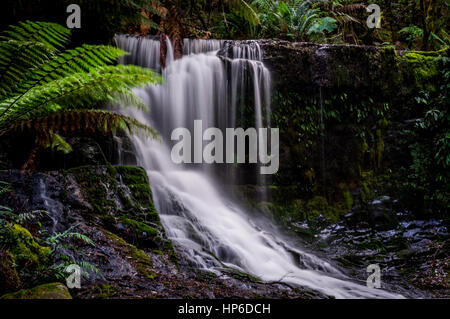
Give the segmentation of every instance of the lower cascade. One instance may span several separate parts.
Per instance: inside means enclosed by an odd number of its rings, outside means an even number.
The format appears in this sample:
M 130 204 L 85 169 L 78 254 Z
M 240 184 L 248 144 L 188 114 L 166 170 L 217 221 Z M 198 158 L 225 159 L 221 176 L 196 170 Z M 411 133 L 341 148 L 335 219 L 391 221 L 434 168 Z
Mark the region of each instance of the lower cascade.
M 174 143 L 170 140 L 172 130 L 183 127 L 193 130 L 194 120 L 202 120 L 203 127 L 233 128 L 247 120 L 244 107 L 251 103 L 254 110 L 253 126 L 257 128 L 270 127 L 270 73 L 261 61 L 261 50 L 256 42 L 250 42 L 241 48 L 236 48 L 231 56 L 217 56 L 224 41 L 204 40 L 184 40 L 185 56 L 175 61 L 169 53 L 166 59 L 166 67 L 162 71 L 165 83 L 134 91 L 149 106 L 150 112 L 123 107 L 121 112 L 153 127 L 160 133 L 160 140 L 152 140 L 137 136 L 131 137 L 138 155 L 139 165 L 145 168 L 149 176 L 155 204 L 168 236 L 183 259 L 188 261 L 190 266 L 220 274 L 226 267 L 248 273 L 268 282 L 283 282 L 293 286 L 304 287 L 338 298 L 399 298 L 403 296 L 378 289 L 366 287 L 365 282 L 357 283 L 327 261 L 305 251 L 285 237 L 267 223 L 255 220 L 254 216 L 250 217 L 242 206 L 222 189 L 223 184 L 232 184 L 239 173 L 229 164 L 221 166 L 205 164 L 191 165 L 177 165 L 172 162 L 171 149 Z M 116 37 L 119 46 L 132 54 L 121 63 L 133 63 L 159 70 L 160 39 L 142 38 L 120 35 Z M 260 185 L 264 185 L 264 177 L 255 170 L 255 178 Z M 172 50 L 168 40 L 168 50 Z

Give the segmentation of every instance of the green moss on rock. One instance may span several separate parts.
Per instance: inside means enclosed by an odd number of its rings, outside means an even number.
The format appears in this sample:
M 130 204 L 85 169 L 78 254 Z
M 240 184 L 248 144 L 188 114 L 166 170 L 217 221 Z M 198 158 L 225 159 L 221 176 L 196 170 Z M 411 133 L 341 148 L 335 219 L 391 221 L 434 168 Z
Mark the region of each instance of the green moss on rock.
M 117 292 L 117 287 L 111 284 L 104 284 L 93 287 L 90 293 L 91 297 L 99 299 L 109 299 L 115 296 Z
M 116 172 L 113 167 L 103 166 L 84 166 L 71 169 L 69 171 L 76 179 L 83 190 L 89 202 L 93 206 L 95 214 L 107 214 L 113 211 L 117 210 L 117 204 L 109 197 L 108 190 L 112 192 L 117 189 L 118 184 L 114 176 Z
M 435 54 L 417 51 L 406 51 L 401 58 L 403 68 L 403 72 L 406 79 L 410 81 L 413 80 L 415 86 L 419 89 L 425 90 L 429 92 L 434 92 L 437 90 L 436 85 L 436 79 L 439 74 L 439 60 L 440 54 L 437 53 Z M 441 53 L 442 54 L 446 53 L 443 50 Z
M 143 250 L 139 249 L 135 246 L 128 243 L 120 237 L 108 231 L 104 231 L 106 236 L 110 239 L 115 243 L 116 247 L 120 249 L 132 259 L 133 263 L 136 268 L 141 274 L 147 278 L 152 280 L 157 277 L 157 273 L 153 270 L 152 266 L 152 262 L 150 258 Z
M 49 264 L 51 248 L 39 245 L 27 229 L 15 223 L 8 231 L 8 236 L 15 241 L 14 244 L 10 245 L 9 250 L 13 256 L 16 264 L 20 268 L 26 267 L 30 269 L 36 269 L 38 270 L 43 269 Z
M 35 287 L 31 289 L 23 289 L 19 291 L 14 293 L 10 293 L 2 296 L 0 299 L 72 299 L 67 287 L 60 283 L 50 283 Z
M 156 223 L 160 224 L 159 216 L 154 206 L 152 196 L 152 192 L 149 183 L 148 177 L 146 172 L 143 168 L 135 166 L 121 166 L 116 168 L 121 177 L 123 182 L 130 190 L 132 199 L 137 203 L 146 215 L 146 220 Z
M 125 216 L 121 216 L 121 220 L 124 225 L 127 226 L 133 230 L 136 234 L 141 235 L 146 234 L 146 236 L 156 237 L 158 234 L 158 230 L 142 222 L 132 219 L 128 218 Z

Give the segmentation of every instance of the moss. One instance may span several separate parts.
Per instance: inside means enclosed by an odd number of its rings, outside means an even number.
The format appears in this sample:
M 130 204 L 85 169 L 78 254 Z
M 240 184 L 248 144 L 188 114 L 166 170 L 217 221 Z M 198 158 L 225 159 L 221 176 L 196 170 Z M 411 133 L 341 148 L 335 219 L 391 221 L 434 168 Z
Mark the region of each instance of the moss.
M 158 249 L 154 249 L 153 251 L 152 249 L 152 252 L 161 256 L 162 257 L 164 257 L 164 253 L 163 251 Z
M 114 226 L 116 224 L 116 220 L 114 216 L 108 215 L 103 215 L 105 216 L 101 216 L 101 218 L 100 218 L 105 226 L 110 227 Z
M 13 239 L 14 239 L 15 243 L 9 247 L 9 250 L 13 256 L 16 264 L 20 268 L 26 267 L 30 269 L 34 269 L 41 270 L 45 268 L 48 264 L 50 260 L 50 254 L 51 250 L 49 247 L 45 247 L 38 244 L 29 231 L 23 227 L 19 225 L 15 224 L 8 231 L 8 236 Z
M 147 174 L 143 168 L 135 166 L 121 166 L 116 168 L 121 177 L 124 184 L 129 188 L 133 202 L 138 204 L 145 214 L 147 215 L 145 219 L 155 223 L 160 224 L 159 216 L 154 206 L 152 192 L 150 187 L 148 178 Z M 132 202 L 127 205 L 134 205 Z
M 97 286 L 96 286 L 92 289 L 91 293 L 94 298 L 103 299 L 109 299 L 113 297 L 117 292 L 117 288 L 114 285 L 110 284 L 105 284 Z
M 425 54 L 424 52 L 416 51 L 408 51 L 403 54 L 402 59 L 405 76 L 408 78 L 412 77 L 415 81 L 415 85 L 420 89 L 428 91 L 433 92 L 437 91 L 435 78 L 439 75 L 439 54 Z
M 349 190 L 345 190 L 343 193 L 343 195 L 346 207 L 349 210 L 351 210 L 353 206 L 354 200 L 353 202 L 353 197 L 350 191 Z
M 92 205 L 96 214 L 104 215 L 116 210 L 117 206 L 115 202 L 108 198 L 108 189 L 114 192 L 117 188 L 117 182 L 113 177 L 116 172 L 113 167 L 105 166 L 84 166 L 71 169 L 69 171 L 75 178 L 84 191 L 90 204 Z
M 372 171 L 365 171 L 367 172 L 362 172 L 361 176 L 360 187 L 360 195 L 362 203 L 366 203 L 374 199 L 375 195 L 373 191 L 372 192 L 373 186 L 372 188 L 374 181 L 374 176 Z
M 243 278 L 249 281 L 256 283 L 260 283 L 262 282 L 261 279 L 248 273 L 235 269 L 229 268 L 226 271 L 230 276 L 237 279 L 241 279 Z
M 105 230 L 104 232 L 106 236 L 114 242 L 117 246 L 119 248 L 126 254 L 130 256 L 136 269 L 144 276 L 149 279 L 153 280 L 157 277 L 157 273 L 153 270 L 152 266 L 152 262 L 150 258 L 143 250 L 139 249 L 133 245 L 130 244 L 120 237 L 112 233 Z
M 353 206 L 354 202 L 353 197 L 347 184 L 343 183 L 341 183 L 338 185 L 340 190 L 342 193 L 342 202 L 343 208 L 344 206 L 346 210 L 351 210 Z
M 342 213 L 345 213 L 345 209 L 344 209 L 337 203 L 334 205 L 329 205 L 327 199 L 321 196 L 315 196 L 310 200 L 306 203 L 305 208 L 307 216 L 307 219 L 313 220 L 319 218 L 317 217 L 322 216 L 332 222 L 336 222 L 339 218 Z
M 129 227 L 137 234 L 141 235 L 146 232 L 147 236 L 151 236 L 154 237 L 158 235 L 158 231 L 154 228 L 142 222 L 128 218 L 125 216 L 121 216 L 121 220 L 124 225 Z
M 119 166 L 121 167 L 117 167 L 117 170 L 122 177 L 124 183 L 128 185 L 133 184 L 149 184 L 148 176 L 143 168 L 136 166 Z
M 165 240 L 163 246 L 164 250 L 168 253 L 171 260 L 176 263 L 177 267 L 179 265 L 178 258 L 178 257 L 175 251 L 171 241 L 169 240 Z
M 111 166 L 84 166 L 68 170 L 76 179 L 84 191 L 90 204 L 92 205 L 96 214 L 105 215 L 116 212 L 119 207 L 112 197 L 117 196 L 120 203 L 124 210 L 129 211 L 135 216 L 142 214 L 147 215 L 145 219 L 155 223 L 160 224 L 159 216 L 154 206 L 152 198 L 152 193 L 149 185 L 149 181 L 145 170 L 139 167 L 131 166 L 122 166 L 115 168 Z M 130 191 L 129 195 L 119 184 L 119 178 Z
M 72 299 L 67 287 L 60 283 L 50 283 L 35 287 L 31 289 L 23 289 L 17 292 L 3 295 L 0 299 Z

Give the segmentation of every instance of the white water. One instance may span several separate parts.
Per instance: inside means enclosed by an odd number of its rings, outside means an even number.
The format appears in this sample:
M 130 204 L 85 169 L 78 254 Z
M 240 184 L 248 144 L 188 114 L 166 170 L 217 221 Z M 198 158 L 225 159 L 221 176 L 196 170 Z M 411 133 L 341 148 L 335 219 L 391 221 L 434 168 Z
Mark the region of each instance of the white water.
M 44 207 L 46 212 L 48 216 L 52 221 L 52 225 L 50 230 L 50 234 L 55 233 L 59 227 L 59 222 L 62 217 L 62 210 L 61 203 L 50 198 L 47 193 L 46 185 L 42 177 L 39 181 L 39 195 L 43 201 Z
M 176 61 L 169 59 L 163 74 L 166 84 L 136 90 L 136 94 L 145 100 L 151 108 L 150 114 L 134 109 L 122 109 L 123 112 L 157 129 L 161 133 L 162 142 L 132 137 L 137 150 L 140 163 L 148 172 L 156 207 L 169 237 L 173 242 L 179 254 L 193 266 L 218 273 L 226 266 L 247 272 L 266 281 L 281 281 L 293 285 L 304 286 L 338 298 L 393 298 L 401 296 L 378 289 L 371 289 L 353 282 L 328 262 L 304 251 L 299 247 L 294 247 L 273 229 L 256 225 L 240 206 L 228 198 L 219 187 L 225 180 L 219 179 L 210 165 L 204 164 L 200 167 L 178 166 L 172 163 L 170 155 L 170 132 L 177 127 L 192 128 L 194 119 L 202 119 L 205 127 L 234 127 L 244 115 L 243 106 L 248 107 L 248 100 L 242 98 L 249 88 L 253 91 L 254 124 L 258 127 L 270 124 L 270 74 L 260 61 L 262 53 L 256 43 L 248 47 L 233 49 L 233 56 L 229 57 L 231 68 L 217 56 L 215 51 L 198 53 L 218 49 L 220 42 L 197 41 L 185 51 L 186 56 Z M 121 36 L 119 43 L 122 49 L 132 52 L 132 61 L 154 61 L 153 57 L 145 56 L 160 46 L 155 40 Z M 141 45 L 145 50 L 138 50 L 137 41 L 149 42 Z

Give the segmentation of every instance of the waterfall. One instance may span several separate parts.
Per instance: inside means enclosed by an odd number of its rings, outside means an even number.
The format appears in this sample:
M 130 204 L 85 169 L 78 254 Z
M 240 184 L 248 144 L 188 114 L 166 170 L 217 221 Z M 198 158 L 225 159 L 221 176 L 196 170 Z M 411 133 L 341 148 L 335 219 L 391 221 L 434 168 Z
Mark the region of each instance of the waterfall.
M 124 35 L 117 35 L 115 40 L 118 46 L 131 54 L 124 56 L 120 59 L 120 63 L 125 64 L 133 64 L 153 69 L 159 72 L 161 71 L 160 58 L 160 43 L 159 38 L 151 37 L 139 37 Z
M 246 120 L 245 113 L 250 106 L 254 114 L 252 121 L 256 127 L 270 126 L 270 73 L 261 61 L 261 50 L 256 42 L 245 43 L 224 57 L 220 57 L 216 54 L 223 42 L 211 40 L 185 40 L 185 56 L 181 59 L 169 62 L 162 73 L 166 83 L 135 90 L 135 94 L 141 97 L 149 106 L 150 112 L 125 107 L 121 112 L 155 128 L 161 134 L 161 141 L 145 139 L 137 136 L 131 136 L 138 154 L 139 163 L 148 173 L 155 204 L 167 233 L 182 260 L 192 266 L 222 275 L 224 268 L 231 268 L 249 273 L 266 281 L 280 281 L 301 287 L 306 287 L 339 298 L 389 298 L 402 296 L 377 289 L 371 289 L 354 282 L 331 264 L 293 244 L 271 227 L 250 217 L 239 204 L 224 193 L 220 186 L 225 183 L 232 183 L 233 172 L 226 175 L 230 178 L 219 177 L 213 165 L 203 164 L 189 165 L 176 165 L 171 161 L 170 151 L 173 143 L 170 139 L 171 131 L 178 127 L 186 127 L 192 131 L 194 120 L 201 119 L 204 127 L 234 127 Z M 118 36 L 119 47 L 132 53 L 129 61 L 154 61 L 155 57 L 146 56 L 156 51 L 143 42 L 155 40 L 123 36 Z
M 39 197 L 43 200 L 44 209 L 47 213 L 47 216 L 51 219 L 52 223 L 50 230 L 50 234 L 54 234 L 60 227 L 60 222 L 63 218 L 62 216 L 63 212 L 62 205 L 59 201 L 54 200 L 47 194 L 47 190 L 46 185 L 44 179 L 40 178 L 39 181 L 39 188 L 38 186 L 39 193 Z

